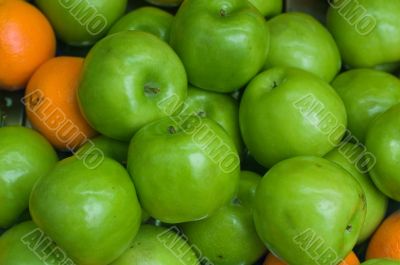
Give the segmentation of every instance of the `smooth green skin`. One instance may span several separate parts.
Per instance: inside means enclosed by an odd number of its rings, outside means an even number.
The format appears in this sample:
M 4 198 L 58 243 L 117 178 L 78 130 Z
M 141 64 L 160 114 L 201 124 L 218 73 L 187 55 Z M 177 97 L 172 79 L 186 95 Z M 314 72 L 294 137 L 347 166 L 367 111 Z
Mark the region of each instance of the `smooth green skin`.
M 60 264 L 54 262 L 63 262 L 63 264 L 72 264 L 72 260 L 67 257 L 64 252 L 64 256 L 56 256 L 63 250 L 56 251 L 57 245 L 52 241 L 53 245 L 48 245 L 47 237 L 42 231 L 38 231 L 40 236 L 35 236 L 27 238 L 27 235 L 35 233 L 38 228 L 32 221 L 27 221 L 14 226 L 4 233 L 0 238 L 0 264 L 9 265 L 37 265 Z M 54 251 L 51 255 L 47 253 Z M 25 245 L 23 242 L 24 239 Z
M 291 67 L 299 68 L 308 71 L 329 82 L 334 78 L 341 68 L 341 60 L 339 51 L 333 38 L 327 29 L 314 18 L 308 14 L 292 12 L 279 15 L 273 18 L 267 22 L 270 30 L 270 51 L 267 58 L 265 66 L 266 69 L 276 66 Z
M 167 7 L 172 7 L 177 6 L 184 0 L 146 0 L 147 2 L 158 6 Z
M 173 19 L 173 15 L 161 9 L 154 7 L 143 7 L 134 10 L 124 16 L 117 21 L 110 29 L 109 34 L 113 34 L 119 32 L 127 30 L 138 30 L 147 32 L 152 34 L 167 42 L 169 41 L 170 29 Z
M 46 263 L 40 260 L 27 246 L 22 243 L 21 238 L 36 229 L 37 227 L 33 222 L 29 221 L 29 222 L 22 223 L 13 227 L 3 234 L 0 238 L 0 264 L 13 265 L 45 265 Z
M 217 213 L 206 219 L 199 221 L 182 224 L 181 227 L 191 243 L 199 248 L 203 256 L 207 257 L 214 265 L 252 265 L 266 252 L 266 248 L 258 236 L 255 229 L 252 216 L 252 209 L 249 203 L 254 199 L 256 187 L 261 179 L 257 174 L 250 172 L 241 172 L 241 178 L 239 182 L 240 191 L 237 197 L 232 203 L 219 210 Z M 243 202 L 246 201 L 247 205 Z
M 78 156 L 80 155 L 85 156 L 90 154 L 94 148 L 100 149 L 103 152 L 104 156 L 114 159 L 122 164 L 126 164 L 128 152 L 129 143 L 121 141 L 116 140 L 105 136 L 103 134 L 92 139 L 86 143 L 76 152 Z
M 128 154 L 128 170 L 136 186 L 142 207 L 153 217 L 165 223 L 178 223 L 194 221 L 208 217 L 232 199 L 237 189 L 240 171 L 237 151 L 231 138 L 218 124 L 210 119 L 196 116 L 178 116 L 170 118 L 164 118 L 143 127 L 133 138 L 130 144 Z M 226 167 L 220 162 L 224 161 L 228 153 L 233 154 L 237 159 L 235 164 L 228 163 Z M 221 143 L 225 144 L 227 148 L 221 148 Z
M 344 104 L 334 90 L 326 82 L 311 74 L 300 69 L 276 67 L 263 72 L 254 78 L 247 87 L 241 100 L 240 107 L 240 126 L 243 140 L 250 152 L 259 163 L 268 168 L 280 161 L 297 155 L 308 155 L 323 156 L 337 145 L 344 134 L 347 120 Z
M 327 154 L 325 158 L 339 165 L 348 171 L 360 184 L 365 194 L 367 207 L 365 220 L 358 238 L 357 243 L 360 244 L 369 238 L 384 218 L 388 204 L 388 198 L 381 192 L 377 189 L 368 175 L 362 173 L 363 171 L 356 166 L 364 162 L 358 158 L 362 157 L 365 150 L 361 147 L 351 143 L 347 143 L 336 148 Z
M 81 265 L 107 265 L 121 255 L 128 247 L 138 230 L 141 222 L 141 209 L 137 199 L 135 189 L 126 170 L 117 162 L 106 157 L 95 169 L 88 169 L 83 162 L 74 157 L 70 157 L 59 162 L 50 174 L 40 179 L 36 184 L 31 194 L 30 201 L 30 211 L 34 222 L 65 250 L 74 261 Z
M 187 93 L 187 81 L 184 67 L 178 57 L 168 45 L 158 38 L 148 33 L 137 31 L 124 31 L 109 36 L 99 41 L 89 53 L 85 60 L 82 79 L 78 91 L 78 97 L 81 109 L 88 122 L 98 131 L 108 137 L 124 141 L 129 141 L 137 130 L 147 123 L 169 115 L 159 106 L 159 102 L 174 97 L 181 101 L 185 100 Z
M 282 13 L 283 7 L 283 1 L 281 0 L 249 0 L 249 2 L 253 4 L 261 13 L 263 16 L 267 17 L 271 17 L 279 14 Z
M 231 205 L 223 208 L 207 219 L 195 222 L 182 224 L 183 232 L 188 236 L 190 242 L 198 247 L 203 255 L 209 259 L 214 265 L 253 265 L 261 257 L 266 253 L 266 249 L 263 243 L 258 236 L 253 223 L 252 214 L 250 210 L 241 205 Z
M 1 203 L 0 212 L 0 228 L 7 228 L 16 222 L 21 214 L 28 208 L 29 198 L 30 193 L 35 182 L 41 177 L 47 174 L 54 166 L 58 159 L 56 154 L 50 143 L 42 136 L 34 130 L 22 127 L 16 127 L 4 127 L 0 128 L 0 199 Z
M 181 58 L 187 71 L 189 82 L 197 87 L 218 92 L 232 92 L 243 87 L 264 65 L 269 50 L 269 32 L 263 17 L 247 0 L 192 0 L 183 2 L 177 13 L 171 29 L 170 44 Z
M 93 44 L 98 40 L 105 36 L 112 24 L 120 17 L 124 14 L 127 6 L 128 0 L 115 0 L 111 1 L 107 0 L 58 0 L 54 1 L 42 0 L 35 0 L 36 4 L 44 13 L 50 21 L 58 36 L 65 42 L 70 45 L 77 46 L 85 46 Z M 97 28 L 95 23 L 99 23 Z
M 374 260 L 369 260 L 365 262 L 364 262 L 360 265 L 399 265 L 400 263 L 400 261 L 396 260 L 382 259 L 372 259 Z
M 334 260 L 342 260 L 352 249 L 355 245 L 363 223 L 366 211 L 365 196 L 361 187 L 355 179 L 344 169 L 330 161 L 317 157 L 296 157 L 281 162 L 270 169 L 262 179 L 256 193 L 254 216 L 255 225 L 259 235 L 270 251 L 292 265 L 301 265 L 334 264 Z M 338 257 L 329 258 L 323 264 L 319 256 L 327 250 L 334 251 Z M 308 239 L 300 240 L 300 235 L 308 231 L 316 234 Z M 318 247 L 322 243 L 322 247 Z
M 376 159 L 376 164 L 373 165 L 374 160 L 370 160 L 369 166 L 373 168 L 370 171 L 370 176 L 377 187 L 385 194 L 389 197 L 397 201 L 400 201 L 400 130 L 400 121 L 399 117 L 400 113 L 400 104 L 397 104 L 384 113 L 377 117 L 371 124 L 368 130 L 366 138 L 366 146 L 369 152 L 373 154 Z
M 163 227 L 158 227 L 150 225 L 142 225 L 130 248 L 114 262 L 110 265 L 175 265 L 179 264 L 186 265 L 199 265 L 198 260 L 194 251 L 188 243 L 181 237 L 173 231 Z M 184 253 L 185 253 L 181 259 L 180 256 Z
M 209 91 L 199 89 L 189 86 L 188 95 L 182 108 L 182 113 L 189 115 L 197 114 L 203 117 L 207 117 L 217 122 L 232 138 L 239 153 L 241 153 L 242 147 L 242 142 L 240 134 L 239 121 L 238 119 L 239 115 L 239 105 L 236 100 L 228 95 L 221 94 Z
M 371 67 L 382 64 L 392 63 L 400 60 L 400 51 L 398 48 L 400 44 L 400 17 L 397 15 L 400 11 L 400 1 L 395 1 L 360 0 L 355 2 L 342 1 L 330 8 L 327 14 L 327 24 L 329 29 L 334 37 L 339 48 L 344 63 L 354 68 Z M 362 8 L 355 12 L 350 12 L 358 3 Z M 371 21 L 370 27 L 363 27 L 363 23 L 367 23 Z M 359 12 L 365 10 L 366 14 L 360 16 Z M 356 23 L 359 19 L 363 19 L 360 23 Z M 377 24 L 372 24 L 374 19 Z M 344 5 L 342 3 L 351 3 Z M 348 19 L 354 15 L 352 19 Z
M 237 197 L 240 201 L 241 204 L 248 208 L 253 208 L 253 206 L 256 190 L 259 183 L 261 179 L 261 176 L 256 173 L 249 171 L 241 171 L 239 186 Z
M 336 77 L 332 84 L 332 86 L 342 99 L 345 105 L 348 117 L 348 128 L 351 132 L 359 141 L 364 142 L 368 127 L 371 121 L 375 119 L 380 114 L 384 112 L 394 105 L 400 103 L 400 82 L 396 76 L 375 70 L 365 69 L 355 69 L 343 73 Z

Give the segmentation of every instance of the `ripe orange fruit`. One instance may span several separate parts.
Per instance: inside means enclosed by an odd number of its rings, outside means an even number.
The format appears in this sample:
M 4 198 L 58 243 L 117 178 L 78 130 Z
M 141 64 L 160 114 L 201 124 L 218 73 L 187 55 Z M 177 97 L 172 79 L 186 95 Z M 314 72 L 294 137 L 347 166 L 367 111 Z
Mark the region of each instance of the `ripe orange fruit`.
M 266 258 L 263 264 L 264 265 L 286 265 L 286 263 L 280 260 L 276 257 L 273 254 L 269 253 Z M 355 254 L 354 252 L 351 252 L 342 263 L 338 264 L 341 265 L 358 265 L 360 264 L 359 260 Z
M 50 24 L 44 15 L 34 6 L 21 0 L 0 0 L 0 89 L 11 90 L 16 90 L 24 87 L 33 73 L 42 63 L 54 56 L 56 44 L 55 35 Z
M 95 131 L 91 128 L 82 115 L 79 108 L 76 94 L 79 84 L 79 80 L 83 64 L 83 58 L 75 57 L 56 57 L 41 65 L 31 78 L 26 89 L 24 101 L 28 118 L 34 127 L 46 137 L 53 145 L 59 149 L 63 149 L 74 150 L 82 144 L 89 138 L 95 135 Z
M 379 226 L 377 230 L 372 237 L 367 250 L 366 255 L 367 260 L 369 259 L 384 258 L 388 258 L 393 259 L 400 260 L 400 211 L 397 211 L 385 219 L 383 223 Z

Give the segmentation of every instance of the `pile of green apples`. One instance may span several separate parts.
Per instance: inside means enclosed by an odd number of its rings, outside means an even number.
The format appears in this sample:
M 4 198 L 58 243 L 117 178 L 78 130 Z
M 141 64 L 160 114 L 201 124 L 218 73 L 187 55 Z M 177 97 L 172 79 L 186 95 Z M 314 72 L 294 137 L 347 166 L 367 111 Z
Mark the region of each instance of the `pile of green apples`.
M 0 265 L 76 264 L 81 265 L 176 265 L 180 264 L 251 265 L 261 260 L 268 250 L 290 265 L 338 265 L 356 245 L 367 241 L 385 217 L 389 200 L 400 201 L 400 80 L 393 74 L 400 65 L 400 0 L 382 1 L 371 0 L 329 1 L 326 26 L 306 13 L 282 13 L 282 0 L 217 0 L 149 1 L 154 4 L 179 5 L 175 15 L 153 6 L 138 8 L 122 16 L 127 0 L 91 1 L 108 23 L 102 32 L 95 35 L 85 31 L 86 26 L 78 23 L 68 10 L 57 7 L 74 1 L 37 1 L 38 7 L 48 16 L 60 39 L 71 45 L 93 45 L 86 57 L 77 95 L 83 117 L 101 134 L 76 150 L 70 150 L 72 155 L 59 161 L 56 152 L 43 136 L 31 129 L 13 126 L 0 128 L 0 228 L 7 230 L 0 238 Z M 389 265 L 399 261 L 374 260 L 364 264 Z M 74 23 L 78 29 L 72 32 L 68 26 Z

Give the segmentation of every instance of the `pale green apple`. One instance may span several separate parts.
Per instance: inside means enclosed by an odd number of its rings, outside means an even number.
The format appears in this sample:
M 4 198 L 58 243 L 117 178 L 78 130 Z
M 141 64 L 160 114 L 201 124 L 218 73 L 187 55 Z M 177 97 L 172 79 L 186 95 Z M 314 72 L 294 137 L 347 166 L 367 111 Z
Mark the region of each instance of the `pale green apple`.
M 154 7 L 142 7 L 132 11 L 119 19 L 111 28 L 108 34 L 112 34 L 126 30 L 139 30 L 147 32 L 152 34 L 167 42 L 169 41 L 170 28 L 173 20 L 173 15 L 161 9 Z
M 149 225 L 142 225 L 137 235 L 131 244 L 130 248 L 115 261 L 109 265 L 191 265 L 199 265 L 199 262 L 196 256 L 195 249 L 190 246 L 180 234 L 180 232 L 177 227 L 166 228 Z
M 343 73 L 337 76 L 332 82 L 332 86 L 343 100 L 346 108 L 348 119 L 348 128 L 358 141 L 364 142 L 368 126 L 373 119 L 378 115 L 384 112 L 392 106 L 396 104 L 400 103 L 400 80 L 393 75 L 375 70 L 365 69 L 355 69 Z
M 400 104 L 397 104 L 379 116 L 370 124 L 366 138 L 366 146 L 368 151 L 372 153 L 372 159 L 369 160 L 370 174 L 371 177 L 376 186 L 385 194 L 389 197 L 397 201 L 400 201 L 400 123 Z
M 241 152 L 242 146 L 242 142 L 240 134 L 239 121 L 238 119 L 239 115 L 239 105 L 236 100 L 228 95 L 213 92 L 195 88 L 191 86 L 189 86 L 187 97 L 182 108 L 182 113 L 189 115 L 196 114 L 203 117 L 207 117 L 217 122 L 232 138 L 239 153 Z
M 365 171 L 366 169 L 361 167 L 366 161 L 366 147 L 357 145 L 351 143 L 341 144 L 341 145 L 330 152 L 325 157 L 325 158 L 340 165 L 350 173 L 360 184 L 365 194 L 367 207 L 365 220 L 358 238 L 357 243 L 361 243 L 369 238 L 379 225 L 385 216 L 388 204 L 388 199 L 382 192 L 377 189 L 372 181 Z
M 308 155 L 323 156 L 335 147 L 340 141 L 345 132 L 347 120 L 344 104 L 340 98 L 329 84 L 312 74 L 300 69 L 276 67 L 261 73 L 253 79 L 247 87 L 241 100 L 239 114 L 241 131 L 244 142 L 251 154 L 259 163 L 267 168 L 284 159 L 300 155 Z
M 344 63 L 351 67 L 357 68 L 364 67 L 373 67 L 378 65 L 394 63 L 400 61 L 400 49 L 397 48 L 400 46 L 400 16 L 398 16 L 400 9 L 400 1 L 383 1 L 369 0 L 347 1 L 334 0 L 329 2 L 331 3 L 327 16 L 327 23 L 328 27 L 335 39 L 341 53 Z
M 246 0 L 190 0 L 182 3 L 175 17 L 171 30 L 170 44 L 182 60 L 187 72 L 189 81 L 192 85 L 204 89 L 227 93 L 232 92 L 241 88 L 262 69 L 268 53 L 269 43 L 269 33 L 263 16 Z
M 341 59 L 339 51 L 335 42 L 328 30 L 313 17 L 307 14 L 291 12 L 279 15 L 266 22 L 270 30 L 270 51 L 267 58 L 265 68 L 270 68 L 276 66 L 296 67 L 308 71 L 329 82 L 334 78 L 341 68 Z
M 365 218 L 366 210 L 365 195 L 359 183 L 344 169 L 338 165 L 323 158 L 306 156 L 308 157 L 297 157 L 282 161 L 269 170 L 263 178 L 256 191 L 254 219 L 258 233 L 270 251 L 287 263 L 293 265 L 305 265 L 338 264 L 353 248 L 356 243 Z
M 276 15 L 282 12 L 283 6 L 283 1 L 281 0 L 249 0 L 249 2 L 253 4 L 261 13 L 263 16 L 267 17 L 271 17 Z

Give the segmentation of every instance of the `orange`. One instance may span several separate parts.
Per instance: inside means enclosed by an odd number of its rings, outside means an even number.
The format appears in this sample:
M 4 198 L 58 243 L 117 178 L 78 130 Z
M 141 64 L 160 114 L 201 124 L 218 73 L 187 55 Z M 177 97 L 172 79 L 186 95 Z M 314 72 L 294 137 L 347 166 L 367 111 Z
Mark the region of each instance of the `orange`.
M 42 133 L 54 146 L 60 149 L 74 150 L 84 143 L 89 138 L 95 135 L 95 131 L 91 128 L 82 115 L 79 108 L 77 98 L 77 91 L 79 84 L 79 80 L 83 65 L 83 58 L 75 57 L 56 57 L 41 65 L 29 81 L 25 94 L 24 101 L 28 118 L 35 129 Z
M 273 254 L 269 253 L 266 258 L 263 264 L 264 265 L 286 265 L 286 263 L 280 260 L 276 257 Z M 342 263 L 338 264 L 341 265 L 359 265 L 360 263 L 357 257 L 354 252 L 351 252 Z
M 50 24 L 44 15 L 34 6 L 21 0 L 0 0 L 0 89 L 11 90 L 16 90 L 24 87 L 34 71 L 43 63 L 54 56 L 56 45 L 55 35 Z
M 367 259 L 384 258 L 388 258 L 393 259 L 400 260 L 400 211 L 397 211 L 384 220 L 372 237 L 367 250 L 366 257 Z

